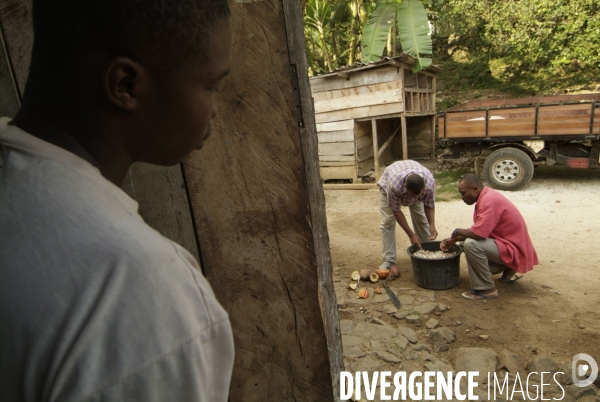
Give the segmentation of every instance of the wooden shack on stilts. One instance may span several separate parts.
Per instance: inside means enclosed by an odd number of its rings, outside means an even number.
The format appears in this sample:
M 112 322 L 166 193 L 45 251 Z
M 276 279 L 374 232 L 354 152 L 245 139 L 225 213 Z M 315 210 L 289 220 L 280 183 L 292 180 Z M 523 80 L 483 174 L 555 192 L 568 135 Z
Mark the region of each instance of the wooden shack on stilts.
M 434 66 L 413 74 L 412 67 L 417 60 L 407 54 L 364 65 L 354 65 L 323 75 L 311 78 L 310 83 L 314 102 L 321 180 L 348 179 L 360 183 L 366 175 L 378 180 L 386 165 L 395 160 L 406 159 L 433 158 L 435 154 L 435 114 L 436 78 L 441 70 Z

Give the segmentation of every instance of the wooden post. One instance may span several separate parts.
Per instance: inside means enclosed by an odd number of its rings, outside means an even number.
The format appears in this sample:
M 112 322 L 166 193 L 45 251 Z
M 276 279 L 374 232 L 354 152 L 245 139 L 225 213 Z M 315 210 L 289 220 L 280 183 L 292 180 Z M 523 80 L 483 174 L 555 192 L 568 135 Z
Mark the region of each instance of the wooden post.
M 436 120 L 436 116 L 434 113 L 431 117 L 431 160 L 435 160 L 436 139 L 435 136 Z
M 375 180 L 378 181 L 380 177 L 379 172 L 379 162 L 378 141 L 377 126 L 377 122 L 376 118 L 371 120 L 372 124 L 372 132 L 373 150 L 374 162 L 375 176 Z
M 406 118 L 404 112 L 401 116 L 402 146 L 403 160 L 407 160 L 408 158 L 408 154 L 407 135 L 407 131 Z
M 192 154 L 183 162 L 198 234 L 202 265 L 218 299 L 229 313 L 234 333 L 236 359 L 230 393 L 230 401 L 338 401 L 339 383 L 334 384 L 342 365 L 341 339 L 333 283 L 323 194 L 319 179 L 316 127 L 307 73 L 300 2 L 265 0 L 260 2 L 231 2 L 231 23 L 233 38 L 232 57 L 233 67 L 218 95 L 219 115 L 213 122 L 213 135 L 206 142 L 203 150 Z

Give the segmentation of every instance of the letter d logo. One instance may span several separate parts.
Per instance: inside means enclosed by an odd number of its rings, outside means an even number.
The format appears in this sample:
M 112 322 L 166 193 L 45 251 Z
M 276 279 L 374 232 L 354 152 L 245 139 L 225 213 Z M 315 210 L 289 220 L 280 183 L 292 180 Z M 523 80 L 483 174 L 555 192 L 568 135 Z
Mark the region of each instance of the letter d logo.
M 598 366 L 595 360 L 591 356 L 584 353 L 580 353 L 575 355 L 572 361 L 572 379 L 575 386 L 581 387 L 585 387 L 592 384 L 596 379 L 598 375 Z M 579 380 L 577 376 L 583 376 L 587 371 L 591 366 L 591 374 L 587 379 L 583 380 Z M 590 365 L 585 364 L 577 365 L 577 362 L 582 360 L 586 362 Z

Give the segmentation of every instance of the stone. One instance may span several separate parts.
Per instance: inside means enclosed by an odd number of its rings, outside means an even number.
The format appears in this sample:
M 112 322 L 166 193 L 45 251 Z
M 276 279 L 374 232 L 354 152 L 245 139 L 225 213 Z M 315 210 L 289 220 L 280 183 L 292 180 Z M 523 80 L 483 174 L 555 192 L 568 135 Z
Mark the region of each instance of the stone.
M 354 327 L 356 325 L 354 321 L 350 320 L 340 320 L 340 331 L 342 335 L 349 335 L 351 334 Z
M 481 334 L 477 336 L 479 337 L 479 338 L 483 340 L 489 340 L 490 338 L 490 336 L 489 335 Z
M 449 350 L 449 346 L 448 345 L 445 341 L 441 339 L 438 339 L 433 342 L 433 348 L 435 352 L 445 352 Z
M 506 349 L 498 354 L 498 369 L 504 368 L 511 373 L 524 372 L 526 367 L 524 360 L 517 354 Z
M 426 371 L 442 372 L 443 373 L 444 373 L 445 378 L 447 372 L 452 372 L 453 370 L 452 366 L 434 357 L 433 359 L 432 359 L 424 365 Z
M 437 307 L 436 303 L 429 302 L 419 306 L 415 306 L 413 310 L 417 312 L 422 315 L 427 315 L 433 313 Z
M 344 348 L 343 352 L 343 356 L 349 358 L 358 358 L 362 357 L 366 355 L 362 347 L 358 346 L 354 346 L 352 347 Z
M 596 388 L 592 385 L 591 385 L 584 387 L 579 387 L 573 384 L 566 387 L 566 391 L 576 399 L 583 398 L 581 397 L 588 396 L 593 396 L 597 395 L 597 393 Z
M 538 372 L 536 373 L 545 372 L 549 372 L 554 373 L 559 371 L 559 366 L 554 360 L 549 357 L 545 356 L 539 356 L 529 361 L 527 368 L 529 372 Z
M 374 324 L 385 326 L 389 325 L 388 324 L 377 317 L 374 317 L 370 319 L 370 322 Z
M 421 297 L 424 298 L 430 302 L 434 302 L 435 300 L 435 295 L 434 291 L 430 290 L 431 291 L 422 291 L 421 293 Z
M 354 360 L 351 365 L 352 367 L 352 371 L 368 371 L 366 372 L 380 371 L 382 363 L 375 359 L 370 356 L 365 357 Z
M 439 327 L 439 328 L 432 330 L 430 334 L 432 341 L 441 340 L 449 344 L 455 342 L 456 338 L 456 336 L 455 332 L 446 327 Z
M 343 347 L 347 347 L 360 346 L 367 341 L 363 338 L 358 336 L 348 335 L 342 335 L 342 343 Z
M 439 312 L 444 312 L 450 309 L 449 308 L 447 305 L 440 303 L 438 303 L 437 308 Z
M 454 366 L 457 371 L 479 371 L 479 383 L 487 383 L 487 379 L 488 373 L 496 372 L 497 366 L 497 355 L 493 350 L 484 348 L 477 348 L 459 347 L 455 353 L 455 362 Z
M 387 314 L 394 314 L 398 313 L 398 309 L 393 305 L 389 304 L 387 306 L 386 304 L 382 310 L 382 311 Z
M 393 314 L 393 317 L 400 320 L 404 320 L 409 314 L 409 312 L 405 311 L 401 311 L 403 312 L 398 312 L 395 314 Z
M 398 335 L 398 336 L 392 339 L 390 343 L 390 344 L 393 348 L 394 349 L 404 350 L 407 348 L 409 341 L 404 335 Z
M 434 329 L 438 327 L 439 325 L 439 321 L 433 318 L 432 318 L 427 321 L 426 326 L 427 329 Z
M 418 351 L 424 351 L 431 352 L 431 351 L 428 345 L 424 344 L 418 344 L 413 347 L 413 350 Z
M 363 322 L 356 323 L 353 333 L 357 335 L 360 334 L 360 336 L 364 338 L 371 339 L 391 338 L 397 336 L 397 329 L 390 326 Z
M 406 351 L 403 355 L 406 360 L 415 360 L 419 359 L 420 356 L 419 353 L 412 351 Z
M 390 363 L 399 363 L 403 360 L 402 359 L 394 354 L 390 353 L 386 351 L 374 351 L 375 355 L 382 360 L 383 360 Z
M 339 300 L 337 303 L 338 310 L 339 309 L 345 309 L 347 306 L 347 304 L 345 300 Z
M 402 306 L 408 306 L 414 304 L 414 297 L 406 295 L 402 295 L 398 297 L 398 298 Z
M 411 324 L 419 325 L 422 323 L 421 320 L 420 316 L 412 314 L 405 317 L 406 321 Z
M 408 327 L 401 325 L 397 327 L 398 333 L 402 335 L 408 339 L 408 341 L 414 344 L 418 342 L 418 337 L 414 330 Z

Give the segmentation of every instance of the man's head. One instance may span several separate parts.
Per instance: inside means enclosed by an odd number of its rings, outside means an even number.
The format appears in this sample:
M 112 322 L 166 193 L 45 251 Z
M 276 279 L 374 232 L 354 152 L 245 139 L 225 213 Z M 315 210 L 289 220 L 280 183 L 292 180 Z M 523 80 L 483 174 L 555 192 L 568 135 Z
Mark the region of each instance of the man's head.
M 142 161 L 164 165 L 177 163 L 189 152 L 200 147 L 210 133 L 209 122 L 216 114 L 213 95 L 221 79 L 229 70 L 229 49 L 231 41 L 229 26 L 229 8 L 226 0 L 34 0 L 34 42 L 30 77 L 24 97 L 24 108 L 29 100 L 39 103 L 60 102 L 63 110 L 69 109 L 72 129 L 81 132 L 82 142 L 106 142 L 133 161 Z
M 459 180 L 458 186 L 458 190 L 464 202 L 468 205 L 473 205 L 478 199 L 482 189 L 484 188 L 484 184 L 480 177 L 472 173 L 468 173 Z
M 410 196 L 414 197 L 418 197 L 422 192 L 425 186 L 424 179 L 419 175 L 413 173 L 406 177 L 405 182 L 405 186 Z

